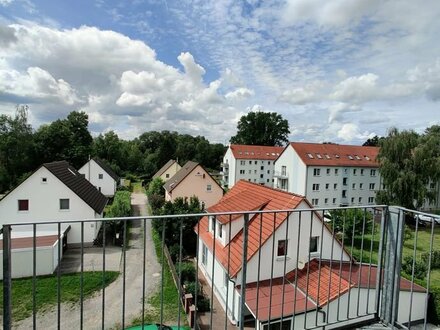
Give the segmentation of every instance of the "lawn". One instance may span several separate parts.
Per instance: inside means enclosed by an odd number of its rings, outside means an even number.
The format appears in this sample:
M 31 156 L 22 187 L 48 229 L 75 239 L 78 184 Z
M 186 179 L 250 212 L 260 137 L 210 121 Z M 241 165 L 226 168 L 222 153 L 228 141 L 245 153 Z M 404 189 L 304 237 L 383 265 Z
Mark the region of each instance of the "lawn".
M 178 292 L 174 282 L 167 262 L 164 259 L 163 298 L 163 318 L 162 322 L 165 324 L 177 324 L 179 308 L 178 305 Z M 144 323 L 160 323 L 161 301 L 161 284 L 159 284 L 158 289 L 148 300 L 147 302 L 150 306 L 149 310 L 145 311 Z M 152 228 L 152 235 L 158 260 L 161 265 L 162 263 L 162 246 L 161 239 L 156 231 Z M 187 325 L 187 319 L 181 306 L 181 316 L 180 318 L 181 326 Z M 132 321 L 132 325 L 138 325 L 142 323 L 141 316 Z
M 12 279 L 12 313 L 14 321 L 18 321 L 26 318 L 32 315 L 33 302 L 32 295 L 32 278 L 27 278 L 23 279 Z M 48 309 L 52 306 L 57 304 L 57 275 L 49 275 L 47 276 L 40 276 L 36 278 L 36 307 L 38 313 Z M 80 301 L 80 273 L 61 275 L 60 281 L 61 293 L 61 302 L 75 303 Z M 102 272 L 83 272 L 83 287 L 84 299 L 102 288 Z M 106 286 L 113 282 L 118 276 L 118 272 L 107 271 L 105 274 L 105 284 Z M 3 313 L 3 298 L 0 302 L 1 313 Z M 3 296 L 3 287 L 1 284 L 0 291 L 0 296 Z
M 143 186 L 142 187 L 142 182 L 138 181 L 139 182 L 133 182 L 132 184 L 132 188 L 134 193 L 145 193 L 145 190 Z
M 363 245 L 364 243 L 362 261 L 362 262 L 370 263 L 370 248 L 372 240 L 373 242 L 373 251 L 371 254 L 371 262 L 377 264 L 379 245 L 379 233 L 376 229 L 373 236 L 371 233 L 364 235 Z M 421 260 L 422 253 L 429 252 L 430 248 L 431 234 L 431 228 L 419 227 L 417 237 L 416 260 Z M 414 251 L 415 233 L 414 227 L 413 229 L 412 227 L 413 237 L 405 240 L 403 248 L 403 258 L 406 256 L 413 256 Z M 361 261 L 361 253 L 362 237 L 355 237 L 354 242 L 354 246 L 351 254 L 359 261 Z M 440 227 L 436 226 L 434 230 L 433 250 L 440 250 Z M 430 283 L 434 285 L 440 286 L 440 269 L 432 269 Z M 351 251 L 351 241 L 349 242 L 345 242 L 346 247 L 349 252 Z

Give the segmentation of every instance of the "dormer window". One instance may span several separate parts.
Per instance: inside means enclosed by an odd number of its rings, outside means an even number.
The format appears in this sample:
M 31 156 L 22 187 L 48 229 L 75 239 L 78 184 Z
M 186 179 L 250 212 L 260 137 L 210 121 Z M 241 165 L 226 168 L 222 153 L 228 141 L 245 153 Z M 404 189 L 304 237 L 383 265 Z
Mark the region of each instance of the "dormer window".
M 277 257 L 282 257 L 287 255 L 287 240 L 278 240 L 277 255 Z
M 318 236 L 315 236 L 310 238 L 309 252 L 312 253 L 316 253 L 318 252 L 318 248 L 319 238 Z
M 209 216 L 209 230 L 210 232 L 214 232 L 215 219 L 214 216 Z

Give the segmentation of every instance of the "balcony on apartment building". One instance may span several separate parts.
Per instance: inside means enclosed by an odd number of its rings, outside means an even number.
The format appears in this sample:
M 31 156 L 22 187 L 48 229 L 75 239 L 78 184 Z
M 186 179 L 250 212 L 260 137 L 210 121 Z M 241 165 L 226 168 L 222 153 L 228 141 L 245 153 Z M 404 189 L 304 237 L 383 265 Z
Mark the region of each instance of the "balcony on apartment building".
M 288 175 L 286 171 L 274 171 L 274 176 L 275 178 L 284 179 L 288 179 Z
M 104 234 L 101 246 L 91 248 L 84 245 L 63 249 L 62 244 L 57 244 L 52 256 L 42 253 L 40 243 L 44 241 L 43 223 L 26 223 L 32 230 L 27 238 L 15 236 L 25 224 L 13 223 L 2 225 L 3 291 L 2 323 L 4 329 L 45 327 L 49 325 L 62 329 L 81 328 L 112 328 L 125 329 L 147 323 L 183 328 L 212 329 L 254 328 L 260 330 L 291 329 L 386 328 L 399 327 L 409 329 L 415 325 L 426 328 L 434 318 L 432 288 L 435 284 L 434 254 L 440 217 L 401 208 L 376 205 L 372 206 L 326 209 L 299 209 L 260 211 L 256 209 L 249 211 L 103 219 L 99 220 L 103 229 L 116 222 L 132 230 L 112 239 Z M 54 274 L 55 304 L 42 306 L 38 296 L 44 288 L 39 275 L 40 265 L 46 261 L 58 263 Z M 20 268 L 24 263 L 32 272 L 28 294 L 29 312 L 25 315 L 19 310 L 15 287 L 19 287 Z M 65 301 L 65 267 L 71 249 L 76 257 L 76 272 L 81 279 L 76 292 Z M 89 251 L 93 251 L 93 271 L 102 275 L 101 287 L 92 295 L 87 293 L 86 273 L 91 269 Z M 79 222 L 83 231 L 86 224 L 97 219 L 61 221 L 54 241 L 63 240 L 61 228 Z M 119 271 L 119 277 L 107 286 L 105 274 L 111 271 Z M 422 275 L 415 271 L 421 261 L 426 269 Z M 332 217 L 324 223 L 324 215 Z M 409 230 L 412 238 L 404 237 Z M 193 279 L 188 279 L 191 267 Z M 257 205 L 265 200 L 256 200 Z

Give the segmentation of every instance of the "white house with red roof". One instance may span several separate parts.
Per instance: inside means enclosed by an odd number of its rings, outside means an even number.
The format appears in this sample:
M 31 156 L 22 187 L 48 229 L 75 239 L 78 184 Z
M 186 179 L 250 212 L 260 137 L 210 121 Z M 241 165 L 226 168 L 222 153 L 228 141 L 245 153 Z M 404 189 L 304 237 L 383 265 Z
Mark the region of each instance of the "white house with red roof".
M 305 143 L 291 142 L 283 151 L 275 163 L 275 187 L 290 192 L 306 196 L 313 206 L 320 207 L 350 206 L 375 204 L 376 191 L 382 188 L 379 170 L 379 165 L 376 159 L 379 151 L 378 147 L 331 144 Z
M 334 236 L 323 220 L 322 215 L 315 211 L 305 197 L 241 180 L 218 203 L 207 210 L 211 213 L 240 212 L 249 212 L 246 270 L 245 310 L 243 312 L 246 320 L 255 320 L 257 329 L 267 329 L 267 324 L 276 325 L 283 321 L 282 329 L 302 329 L 306 327 L 313 327 L 317 324 L 327 323 L 326 328 L 330 329 L 372 318 L 376 300 L 376 287 L 377 269 L 375 265 L 360 264 L 353 260 L 345 248 Z M 242 311 L 240 311 L 243 255 L 244 223 L 244 214 L 206 216 L 202 218 L 194 229 L 199 239 L 198 262 L 200 271 L 204 276 L 233 324 L 238 324 Z M 424 319 L 423 305 L 426 295 L 424 288 L 414 284 L 412 313 L 413 319 Z M 408 296 L 411 283 L 402 279 L 400 285 L 402 291 L 399 315 L 408 316 Z M 343 322 L 347 316 L 354 319 Z M 273 212 L 280 210 L 290 211 Z
M 224 156 L 222 166 L 222 179 L 224 187 L 232 188 L 237 181 L 244 180 L 272 187 L 274 180 L 273 176 L 274 170 L 274 163 L 282 151 L 284 147 L 264 146 L 231 144 L 228 148 Z

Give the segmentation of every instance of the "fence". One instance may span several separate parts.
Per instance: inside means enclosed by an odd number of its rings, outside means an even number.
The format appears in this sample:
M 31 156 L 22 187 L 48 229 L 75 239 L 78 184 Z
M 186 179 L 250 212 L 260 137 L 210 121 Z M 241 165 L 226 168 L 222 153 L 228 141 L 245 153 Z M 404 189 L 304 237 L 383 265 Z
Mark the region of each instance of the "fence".
M 190 233 L 198 236 L 192 253 L 197 257 L 196 278 L 204 277 L 206 281 L 204 291 L 209 301 L 210 312 L 195 311 L 195 327 L 222 329 L 251 327 L 264 330 L 281 329 L 311 329 L 351 327 L 379 322 L 390 327 L 397 326 L 409 329 L 419 322 L 426 328 L 429 321 L 434 322 L 435 312 L 428 313 L 430 292 L 440 287 L 440 263 L 438 259 L 440 244 L 436 237 L 440 217 L 401 208 L 378 205 L 373 206 L 326 209 L 305 209 L 196 214 L 189 215 L 116 218 L 111 220 L 122 220 L 125 228 L 128 221 L 141 221 L 143 228 L 141 258 L 135 259 L 124 230 L 120 279 L 107 287 L 106 276 L 106 244 L 102 245 L 102 284 L 99 292 L 93 297 L 101 302 L 92 308 L 85 307 L 89 300 L 85 296 L 84 258 L 87 253 L 83 240 L 80 249 L 80 277 L 79 294 L 72 308 L 75 313 L 66 313 L 63 308 L 60 266 L 56 273 L 57 300 L 52 313 L 54 328 L 125 328 L 132 323 L 134 313 L 138 315 L 137 322 L 170 323 L 182 327 L 186 322 L 180 318 L 181 306 L 181 289 L 174 300 L 178 313 L 171 319 L 165 308 L 163 260 L 157 289 L 161 291 L 157 313 L 149 315 L 145 304 L 152 293 L 146 291 L 148 284 L 157 282 L 149 270 L 151 259 L 156 257 L 154 251 L 147 243 L 149 223 L 154 219 L 164 222 L 160 233 L 162 250 L 166 250 L 165 242 L 171 237 L 179 242 L 179 261 L 182 261 L 183 246 Z M 38 222 L 31 224 L 3 224 L 3 329 L 10 329 L 12 325 L 38 328 L 45 312 L 36 304 L 39 280 L 36 271 L 39 228 L 50 222 Z M 28 243 L 33 252 L 28 264 L 32 267 L 33 272 L 30 296 L 32 311 L 27 319 L 19 322 L 14 315 L 14 287 L 16 283 L 11 277 L 14 261 L 14 250 L 18 248 L 14 231 L 23 233 L 22 226 L 32 226 Z M 57 222 L 57 238 L 62 238 L 61 225 L 80 223 L 80 236 L 84 238 L 84 224 L 103 220 L 90 219 Z M 140 296 L 136 298 L 130 288 L 136 284 L 140 289 Z M 176 283 L 181 283 L 181 272 L 174 273 Z M 196 294 L 194 304 L 199 307 L 201 297 Z M 113 312 L 111 303 L 119 307 L 118 313 Z M 195 281 L 195 293 L 199 292 L 199 282 Z M 133 310 L 127 310 L 125 305 L 136 306 Z M 139 267 L 138 277 L 131 277 Z M 120 300 L 109 302 L 109 296 Z M 194 224 L 188 232 L 188 223 Z M 178 220 L 184 218 L 187 223 Z

